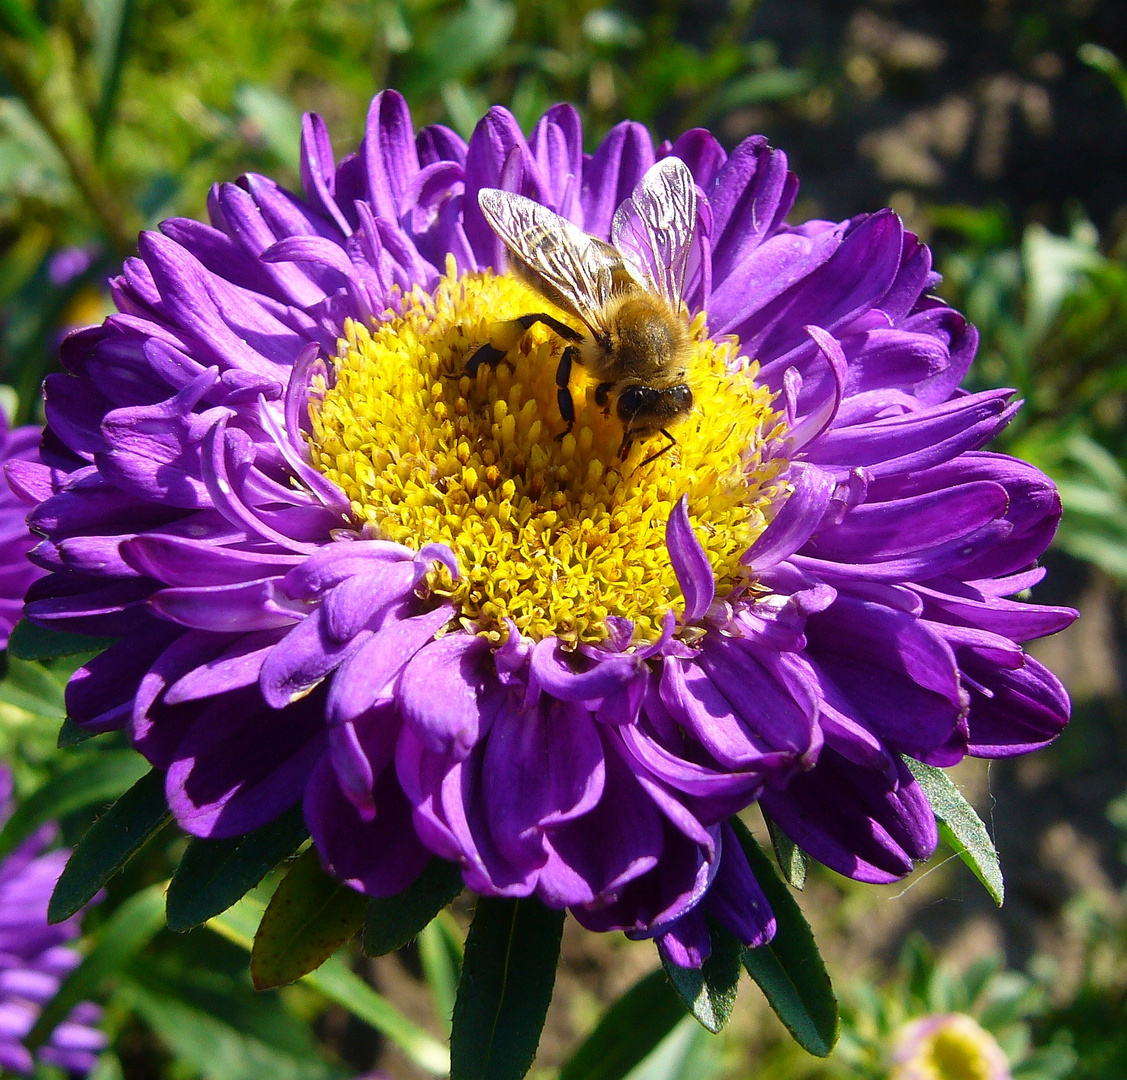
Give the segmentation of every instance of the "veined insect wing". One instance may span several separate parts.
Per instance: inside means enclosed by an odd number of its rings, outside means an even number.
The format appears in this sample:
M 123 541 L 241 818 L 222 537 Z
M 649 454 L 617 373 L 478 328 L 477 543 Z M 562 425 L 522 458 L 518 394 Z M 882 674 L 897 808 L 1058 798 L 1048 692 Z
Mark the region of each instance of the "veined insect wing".
M 690 171 L 680 158 L 668 157 L 658 162 L 646 172 L 628 199 L 623 202 L 615 213 L 612 224 L 612 242 L 650 290 L 664 296 L 675 309 L 679 309 L 683 294 L 697 213 L 696 187 Z
M 550 300 L 580 318 L 593 330 L 602 330 L 601 314 L 624 275 L 634 276 L 617 249 L 589 235 L 548 208 L 517 194 L 497 189 L 482 189 L 479 193 L 479 204 L 488 222 L 506 246 L 515 270 Z

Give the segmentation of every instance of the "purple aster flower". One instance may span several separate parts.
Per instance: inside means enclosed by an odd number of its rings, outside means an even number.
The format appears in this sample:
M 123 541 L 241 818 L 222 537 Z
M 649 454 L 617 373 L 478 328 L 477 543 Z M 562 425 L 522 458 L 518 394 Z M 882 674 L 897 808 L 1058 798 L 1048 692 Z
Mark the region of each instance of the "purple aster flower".
M 64 978 L 79 964 L 81 956 L 69 943 L 80 935 L 79 915 L 53 926 L 47 923 L 47 903 L 70 853 L 63 848 L 43 853 L 58 831 L 51 823 L 31 836 L 0 864 L 0 1067 L 27 1076 L 33 1072 L 33 1058 L 21 1041 L 31 1030 L 44 1005 L 55 996 Z M 40 1059 L 82 1076 L 92 1070 L 99 1052 L 107 1045 L 106 1035 L 97 1028 L 102 1009 L 91 1003 L 82 1003 L 58 1026 L 38 1053 Z M 12 779 L 9 769 L 0 765 L 0 820 L 7 820 L 11 807 Z
M 33 581 L 43 576 L 43 571 L 28 560 L 28 554 L 36 542 L 28 529 L 26 518 L 28 508 L 18 486 L 14 488 L 6 482 L 0 482 L 0 649 L 6 648 L 12 628 L 20 616 L 26 591 Z M 0 464 L 39 462 L 38 448 L 43 430 L 31 424 L 11 431 L 5 418 L 0 413 Z
M 982 449 L 1016 412 L 1008 390 L 969 394 L 958 389 L 976 349 L 975 329 L 935 297 L 930 252 L 888 210 L 844 222 L 785 223 L 798 187 L 782 153 L 751 137 L 729 154 L 703 129 L 656 148 L 643 126 L 624 122 L 587 156 L 574 108 L 551 108 L 527 140 L 505 109 L 491 109 L 467 143 L 443 126 L 414 131 L 403 99 L 389 90 L 373 101 L 361 147 L 336 164 L 322 120 L 305 118 L 301 196 L 254 174 L 212 189 L 209 224 L 173 218 L 146 235 L 112 287 L 119 313 L 64 342 L 65 373 L 48 377 L 45 463 L 11 470 L 35 500 L 36 562 L 52 573 L 33 587 L 26 614 L 38 624 L 121 638 L 72 678 L 68 714 L 92 732 L 128 727 L 135 747 L 167 775 L 168 802 L 182 827 L 200 837 L 232 837 L 260 827 L 299 801 L 326 869 L 369 896 L 399 893 L 434 855 L 459 862 L 467 885 L 486 896 L 537 897 L 592 928 L 655 937 L 673 963 L 697 966 L 708 953 L 707 913 L 751 946 L 770 939 L 775 920 L 726 819 L 756 801 L 812 856 L 859 881 L 892 881 L 934 850 L 937 823 L 902 754 L 933 765 L 1023 753 L 1053 741 L 1069 715 L 1064 689 L 1021 645 L 1068 625 L 1075 613 L 1010 599 L 1032 585 L 1061 511 L 1052 482 L 1027 464 Z M 555 384 L 564 340 L 542 324 L 499 346 L 514 318 L 554 307 L 507 272 L 505 248 L 478 206 L 483 187 L 521 193 L 605 242 L 637 217 L 646 171 L 672 153 L 695 177 L 697 208 L 686 278 L 694 411 L 674 429 L 675 447 L 639 437 L 622 460 L 623 425 L 579 364 L 570 377 L 575 429 L 562 421 Z M 466 375 L 468 358 L 492 341 L 506 362 Z

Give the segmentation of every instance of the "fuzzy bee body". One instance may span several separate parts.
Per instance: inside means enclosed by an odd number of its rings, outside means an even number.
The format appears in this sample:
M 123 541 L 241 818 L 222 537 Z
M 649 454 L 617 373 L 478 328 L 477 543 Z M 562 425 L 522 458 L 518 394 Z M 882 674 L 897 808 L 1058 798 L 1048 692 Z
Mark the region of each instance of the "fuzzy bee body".
M 506 246 L 511 269 L 532 289 L 585 324 L 582 333 L 546 314 L 530 314 L 507 324 L 519 335 L 538 322 L 548 326 L 566 341 L 556 378 L 560 411 L 569 432 L 576 420 L 569 385 L 572 363 L 582 364 L 597 379 L 596 402 L 609 411 L 612 402 L 625 431 L 619 457 L 625 458 L 634 440 L 661 432 L 668 441 L 660 454 L 677 442 L 666 428 L 691 413 L 694 397 L 686 381 L 692 343 L 681 302 L 696 214 L 695 187 L 687 166 L 677 158 L 666 158 L 651 168 L 615 215 L 610 244 L 587 234 L 547 208 L 521 196 L 496 189 L 482 189 L 478 200 L 487 221 Z M 483 363 L 495 364 L 505 356 L 504 341 L 492 341 L 478 348 L 466 366 L 472 376 Z

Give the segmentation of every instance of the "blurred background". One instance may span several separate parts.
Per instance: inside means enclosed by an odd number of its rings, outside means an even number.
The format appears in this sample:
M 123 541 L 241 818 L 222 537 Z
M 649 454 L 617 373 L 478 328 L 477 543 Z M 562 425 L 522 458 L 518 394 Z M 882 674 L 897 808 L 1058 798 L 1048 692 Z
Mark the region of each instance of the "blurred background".
M 644 121 L 658 140 L 704 124 L 728 147 L 758 131 L 786 150 L 803 186 L 792 219 L 841 218 L 890 204 L 934 247 L 945 297 L 970 315 L 983 333 L 975 384 L 1013 386 L 1027 403 L 1003 447 L 1038 464 L 1058 481 L 1067 511 L 1037 600 L 1080 607 L 1082 621 L 1034 651 L 1069 683 L 1076 716 L 1054 748 L 1014 763 L 967 762 L 954 775 L 993 830 L 1007 879 L 1007 902 L 1000 911 L 961 863 L 943 852 L 906 882 L 879 890 L 813 871 L 801 896 L 846 1009 L 842 1045 L 826 1062 L 799 1051 L 746 980 L 731 1028 L 715 1039 L 687 1021 L 631 1074 L 632 1080 L 885 1078 L 890 1038 L 904 1021 L 924 1013 L 968 1011 L 998 1038 L 1020 1078 L 1107 1080 L 1127 1076 L 1127 710 L 1124 697 L 1127 564 L 1127 67 L 1127 5 L 1120 0 L 621 0 L 223 0 L 0 0 L 0 373 L 5 405 L 19 422 L 41 419 L 37 388 L 68 328 L 100 320 L 109 310 L 104 283 L 135 245 L 137 231 L 172 215 L 204 216 L 209 185 L 252 169 L 297 187 L 300 113 L 314 109 L 326 118 L 338 155 L 357 145 L 370 96 L 389 85 L 405 93 L 417 124 L 444 122 L 467 136 L 489 104 L 506 104 L 527 130 L 548 104 L 567 99 L 580 107 L 589 150 L 622 117 Z M 456 907 L 411 947 L 377 961 L 343 957 L 374 991 L 364 999 L 306 984 L 262 996 L 251 993 L 238 927 L 173 935 L 156 924 L 114 952 L 85 989 L 106 1006 L 112 1047 L 98 1067 L 97 1080 L 246 1080 L 350 1077 L 379 1065 L 397 1079 L 437 1074 L 427 1035 L 443 1040 L 466 913 Z M 0 753 L 15 764 L 18 793 L 79 837 L 96 812 L 137 778 L 136 763 L 114 745 L 55 750 L 68 664 L 43 667 L 11 659 L 0 687 Z M 655 964 L 652 946 L 581 933 L 572 925 L 534 1077 L 578 1079 L 564 1064 L 612 1001 Z M 118 912 L 142 887 L 166 879 L 183 842 L 164 828 L 85 920 L 89 941 L 106 941 Z

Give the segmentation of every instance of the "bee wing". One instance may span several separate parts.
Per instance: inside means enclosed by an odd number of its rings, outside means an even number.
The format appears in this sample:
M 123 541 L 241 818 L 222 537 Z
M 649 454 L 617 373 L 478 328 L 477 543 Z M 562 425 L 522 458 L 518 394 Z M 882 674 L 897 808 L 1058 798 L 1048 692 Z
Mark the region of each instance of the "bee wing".
M 681 159 L 667 156 L 647 171 L 629 198 L 622 203 L 614 215 L 611 234 L 612 242 L 648 288 L 669 300 L 675 310 L 680 309 L 697 211 L 696 187 L 691 172 Z
M 605 330 L 601 313 L 615 291 L 645 286 L 617 249 L 587 234 L 546 207 L 517 194 L 497 189 L 482 189 L 479 193 L 479 204 L 489 224 L 506 245 L 512 267 L 520 276 L 552 302 L 579 318 L 593 331 Z

